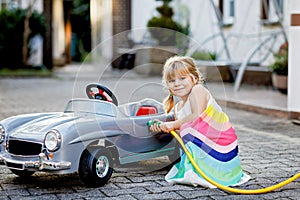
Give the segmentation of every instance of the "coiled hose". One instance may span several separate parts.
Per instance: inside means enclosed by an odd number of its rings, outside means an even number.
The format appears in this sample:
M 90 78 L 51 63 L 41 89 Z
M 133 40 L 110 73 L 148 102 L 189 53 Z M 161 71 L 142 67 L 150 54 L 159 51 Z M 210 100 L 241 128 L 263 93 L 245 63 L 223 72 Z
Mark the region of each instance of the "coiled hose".
M 286 185 L 299 178 L 300 177 L 300 173 L 298 173 L 292 177 L 282 182 L 272 186 L 266 188 L 258 189 L 253 189 L 249 190 L 233 188 L 226 186 L 220 184 L 210 179 L 200 168 L 196 163 L 192 156 L 188 150 L 185 146 L 182 140 L 175 131 L 170 131 L 171 135 L 177 140 L 186 154 L 193 166 L 202 177 L 210 183 L 222 190 L 234 193 L 245 194 L 258 194 L 267 193 L 282 187 Z

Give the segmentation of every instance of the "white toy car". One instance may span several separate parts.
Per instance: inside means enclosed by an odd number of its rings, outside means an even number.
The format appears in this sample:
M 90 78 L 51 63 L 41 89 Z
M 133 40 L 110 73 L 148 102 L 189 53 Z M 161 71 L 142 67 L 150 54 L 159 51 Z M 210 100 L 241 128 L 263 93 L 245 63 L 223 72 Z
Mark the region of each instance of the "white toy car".
M 94 186 L 102 186 L 108 182 L 113 172 L 113 168 L 114 164 L 123 164 L 130 163 L 162 156 L 169 156 L 172 162 L 179 158 L 179 148 L 172 136 L 167 134 L 163 137 L 159 134 L 153 134 L 148 130 L 147 122 L 155 118 L 163 121 L 172 120 L 172 115 L 168 116 L 164 112 L 162 104 L 153 99 L 147 99 L 118 106 L 117 100 L 111 91 L 105 86 L 98 84 L 89 84 L 86 89 L 87 94 L 90 99 L 74 99 L 69 101 L 64 112 L 27 114 L 19 115 L 5 119 L 0 122 L 0 164 L 8 167 L 13 173 L 22 177 L 30 176 L 37 171 L 60 174 L 72 173 L 78 171 L 81 179 L 84 183 Z

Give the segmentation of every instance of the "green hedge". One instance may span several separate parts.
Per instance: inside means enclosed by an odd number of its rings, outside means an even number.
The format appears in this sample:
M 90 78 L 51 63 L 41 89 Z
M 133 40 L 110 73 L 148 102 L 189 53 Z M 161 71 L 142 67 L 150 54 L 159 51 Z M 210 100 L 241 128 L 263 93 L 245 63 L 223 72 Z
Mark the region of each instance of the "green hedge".
M 19 9 L 7 10 L 5 9 L 0 11 L 0 69 L 4 68 L 15 69 L 21 68 L 25 67 L 22 62 L 22 53 L 23 41 L 24 27 L 24 23 L 26 12 L 27 11 L 23 9 Z M 46 26 L 45 19 L 42 14 L 40 14 L 36 11 L 34 11 L 31 16 L 29 21 L 29 25 L 31 32 L 29 36 L 29 39 L 38 34 L 40 34 L 44 38 L 46 30 Z

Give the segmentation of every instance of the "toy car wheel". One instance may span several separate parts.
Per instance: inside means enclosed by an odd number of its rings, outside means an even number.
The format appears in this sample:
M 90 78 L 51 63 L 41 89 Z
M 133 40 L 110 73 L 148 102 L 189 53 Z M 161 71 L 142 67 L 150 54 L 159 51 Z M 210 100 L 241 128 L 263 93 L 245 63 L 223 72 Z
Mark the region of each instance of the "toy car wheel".
M 20 170 L 10 169 L 11 172 L 20 177 L 24 177 L 24 178 L 32 176 L 35 172 L 34 171 Z
M 106 148 L 102 147 L 99 148 L 87 149 L 83 152 L 80 163 L 79 170 L 79 174 L 81 181 L 88 185 L 95 186 L 97 186 L 96 187 L 105 185 L 109 180 L 112 175 L 113 171 L 112 164 L 112 157 L 110 153 Z

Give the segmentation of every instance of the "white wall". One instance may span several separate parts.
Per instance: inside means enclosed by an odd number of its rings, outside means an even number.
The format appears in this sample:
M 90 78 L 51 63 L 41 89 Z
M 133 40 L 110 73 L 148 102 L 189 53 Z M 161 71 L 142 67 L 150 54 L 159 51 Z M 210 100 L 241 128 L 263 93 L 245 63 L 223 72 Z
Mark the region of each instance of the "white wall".
M 155 8 L 162 3 L 154 0 L 132 0 L 132 12 L 131 16 L 132 22 L 131 20 L 133 32 L 131 33 L 133 34 L 132 37 L 134 38 L 135 42 L 141 42 L 145 33 L 144 30 L 144 28 L 146 32 L 147 21 L 151 18 L 156 14 L 156 12 Z M 138 29 L 138 31 L 133 30 L 135 29 Z
M 232 37 L 228 41 L 230 52 L 234 60 L 241 60 L 248 54 L 250 50 L 267 36 L 269 35 L 270 31 L 278 30 L 279 26 L 271 28 L 261 26 L 260 21 L 260 1 L 256 0 L 235 0 L 235 22 L 233 26 L 228 28 L 223 28 L 225 35 L 237 35 L 240 37 Z M 190 19 L 191 37 L 195 40 L 200 43 L 213 34 L 218 33 L 219 31 L 215 13 L 209 0 L 173 0 L 171 5 L 176 6 L 183 4 L 189 8 L 190 12 Z M 132 28 L 142 27 L 146 29 L 147 22 L 153 15 L 156 7 L 162 3 L 154 0 L 132 0 Z M 206 48 L 211 51 L 220 51 L 223 47 L 223 41 L 219 38 L 207 44 Z M 278 46 L 284 41 L 282 36 L 278 41 Z M 287 15 L 284 19 L 286 24 L 288 21 Z M 265 54 L 262 53 L 258 54 L 258 58 Z M 219 1 L 214 0 L 216 4 Z M 283 2 L 287 4 L 288 0 Z M 224 53 L 222 58 L 225 58 Z
M 299 53 L 300 51 L 300 26 L 290 26 L 289 41 L 289 59 L 288 80 L 288 110 L 292 112 L 300 112 L 300 87 L 299 85 L 300 69 L 299 65 L 300 61 Z M 291 1 L 290 8 L 290 14 L 300 14 L 300 1 Z

